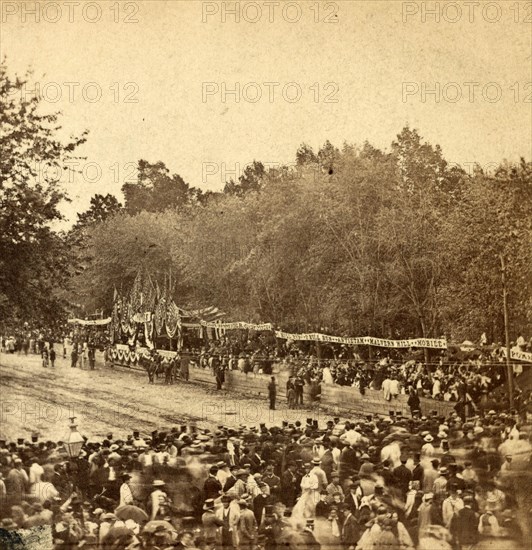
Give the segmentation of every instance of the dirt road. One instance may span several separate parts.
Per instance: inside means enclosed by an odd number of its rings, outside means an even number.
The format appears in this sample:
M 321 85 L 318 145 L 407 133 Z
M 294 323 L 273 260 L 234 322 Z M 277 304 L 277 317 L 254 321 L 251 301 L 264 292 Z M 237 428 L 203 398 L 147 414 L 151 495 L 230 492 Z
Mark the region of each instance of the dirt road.
M 90 439 L 98 439 L 111 431 L 115 438 L 124 437 L 137 428 L 144 434 L 193 421 L 200 427 L 212 429 L 221 424 L 231 427 L 241 425 L 251 426 L 280 424 L 282 420 L 305 422 L 308 417 L 319 418 L 319 409 L 287 410 L 285 403 L 279 403 L 276 411 L 269 411 L 267 401 L 223 391 L 218 392 L 200 385 L 180 383 L 168 386 L 159 381 L 151 385 L 144 374 L 119 368 L 104 367 L 100 362 L 94 371 L 71 368 L 68 361 L 58 358 L 55 369 L 41 367 L 40 356 L 0 354 L 0 435 L 9 441 L 23 436 L 29 440 L 33 432 L 38 432 L 41 439 L 62 440 L 68 434 L 69 417 L 75 416 L 79 431 Z M 322 412 L 320 425 L 326 420 Z

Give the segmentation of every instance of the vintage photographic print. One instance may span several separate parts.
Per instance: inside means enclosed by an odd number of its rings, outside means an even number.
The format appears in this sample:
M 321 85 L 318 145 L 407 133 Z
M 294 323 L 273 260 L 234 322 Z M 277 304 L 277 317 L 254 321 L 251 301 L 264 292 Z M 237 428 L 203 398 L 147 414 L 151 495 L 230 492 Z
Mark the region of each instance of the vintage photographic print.
M 532 1 L 276 0 L 0 0 L 0 550 L 528 550 L 532 545 Z

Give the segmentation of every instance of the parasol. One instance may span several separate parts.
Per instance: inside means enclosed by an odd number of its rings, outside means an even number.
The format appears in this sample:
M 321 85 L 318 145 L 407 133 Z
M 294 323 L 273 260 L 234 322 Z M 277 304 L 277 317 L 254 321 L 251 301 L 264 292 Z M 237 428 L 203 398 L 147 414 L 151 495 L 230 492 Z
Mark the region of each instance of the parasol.
M 142 509 L 136 506 L 132 505 L 124 505 L 117 507 L 114 513 L 120 519 L 124 521 L 131 519 L 139 524 L 143 522 L 148 521 L 149 517 Z

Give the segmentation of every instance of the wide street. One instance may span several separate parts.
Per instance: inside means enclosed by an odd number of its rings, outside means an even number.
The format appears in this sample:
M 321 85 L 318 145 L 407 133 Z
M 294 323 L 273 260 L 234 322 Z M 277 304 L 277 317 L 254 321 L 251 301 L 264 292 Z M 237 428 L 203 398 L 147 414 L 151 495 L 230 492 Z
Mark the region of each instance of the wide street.
M 13 440 L 23 437 L 29 440 L 33 432 L 38 432 L 41 439 L 61 440 L 68 432 L 69 417 L 75 416 L 79 431 L 88 437 L 100 438 L 112 430 L 115 437 L 124 437 L 136 429 L 145 434 L 194 420 L 199 427 L 211 429 L 223 424 L 229 427 L 238 425 L 257 426 L 261 423 L 280 424 L 284 420 L 304 422 L 309 415 L 317 419 L 318 409 L 287 410 L 285 402 L 278 403 L 277 411 L 270 411 L 266 400 L 223 391 L 219 392 L 201 385 L 178 383 L 167 387 L 161 379 L 152 386 L 143 373 L 122 368 L 105 367 L 100 359 L 95 370 L 72 369 L 68 361 L 58 357 L 55 369 L 41 367 L 41 358 L 35 355 L 0 354 L 0 433 L 2 439 Z

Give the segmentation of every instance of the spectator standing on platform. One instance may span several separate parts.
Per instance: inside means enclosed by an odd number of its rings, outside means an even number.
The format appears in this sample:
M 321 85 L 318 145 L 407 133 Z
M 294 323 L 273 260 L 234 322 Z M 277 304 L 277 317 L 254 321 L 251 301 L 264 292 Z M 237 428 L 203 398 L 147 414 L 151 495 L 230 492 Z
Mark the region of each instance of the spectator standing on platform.
M 416 389 L 412 387 L 410 390 L 409 398 L 407 403 L 410 409 L 412 417 L 416 416 L 420 411 L 420 399 L 419 397 Z
M 298 404 L 303 405 L 303 393 L 304 381 L 302 377 L 298 375 L 295 379 L 294 383 L 295 389 L 295 393 L 296 405 Z
M 275 410 L 276 398 L 276 383 L 275 378 L 273 375 L 268 385 L 269 405 L 269 409 L 271 410 Z
M 78 357 L 78 353 L 76 344 L 75 343 L 72 347 L 71 356 L 71 368 L 75 368 L 77 365 Z

